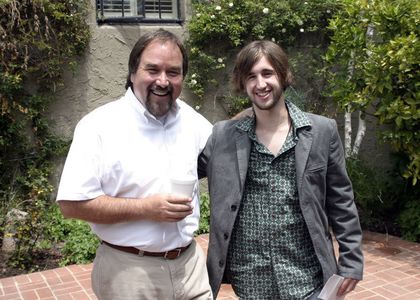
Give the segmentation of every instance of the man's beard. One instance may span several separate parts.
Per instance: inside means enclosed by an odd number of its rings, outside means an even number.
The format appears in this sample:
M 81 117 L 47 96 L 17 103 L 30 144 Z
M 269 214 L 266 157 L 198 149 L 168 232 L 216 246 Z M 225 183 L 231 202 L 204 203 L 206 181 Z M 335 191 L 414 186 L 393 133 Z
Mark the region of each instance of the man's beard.
M 163 89 L 156 86 L 151 86 L 148 90 L 148 92 L 147 97 L 145 102 L 146 108 L 152 115 L 158 118 L 163 116 L 167 114 L 172 107 L 174 102 L 173 95 L 172 96 L 173 89 L 171 85 L 167 86 L 169 87 Z M 155 101 L 151 98 L 154 97 L 160 97 L 157 95 L 163 95 L 166 93 L 167 95 L 165 96 L 169 97 L 169 101 Z M 157 93 L 153 96 L 152 93 Z
M 282 92 L 274 91 L 272 96 L 273 98 L 271 102 L 267 104 L 268 103 L 261 105 L 263 104 L 258 103 L 258 101 L 252 101 L 253 105 L 255 105 L 258 109 L 263 110 L 270 110 L 277 105 L 281 98 L 283 94 Z

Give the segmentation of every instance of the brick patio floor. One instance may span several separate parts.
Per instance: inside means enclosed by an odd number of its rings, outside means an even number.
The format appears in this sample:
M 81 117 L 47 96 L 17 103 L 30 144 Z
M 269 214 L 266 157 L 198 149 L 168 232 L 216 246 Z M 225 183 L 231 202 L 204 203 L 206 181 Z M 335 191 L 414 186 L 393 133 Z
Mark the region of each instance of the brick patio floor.
M 365 267 L 364 280 L 358 286 L 354 292 L 347 296 L 345 300 L 362 300 L 366 299 L 373 300 L 387 299 L 400 300 L 420 300 L 420 244 L 407 242 L 396 237 L 380 234 L 369 232 L 364 232 L 363 249 L 365 256 Z M 0 300 L 27 299 L 27 300 L 44 299 L 77 300 L 96 299 L 91 289 L 90 276 L 92 265 L 75 265 L 24 275 L 0 279 Z M 217 300 L 237 299 L 229 285 L 223 285 Z M 197 236 L 197 241 L 206 252 L 207 249 L 208 235 Z

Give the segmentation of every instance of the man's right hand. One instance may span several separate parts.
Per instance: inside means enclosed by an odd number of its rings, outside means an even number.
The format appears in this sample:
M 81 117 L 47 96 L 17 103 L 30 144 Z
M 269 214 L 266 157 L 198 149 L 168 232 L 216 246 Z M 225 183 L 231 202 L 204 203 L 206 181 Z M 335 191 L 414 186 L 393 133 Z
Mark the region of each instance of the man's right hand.
M 67 218 L 75 218 L 84 220 L 90 222 L 101 224 L 110 224 L 122 222 L 141 220 L 151 220 L 161 222 L 176 222 L 182 220 L 193 212 L 192 199 L 181 195 L 159 193 L 141 199 L 131 198 L 121 198 L 104 195 L 99 196 L 93 199 L 82 201 L 68 201 L 64 200 L 58 201 L 63 215 Z
M 156 221 L 163 222 L 177 222 L 183 219 L 188 215 L 192 214 L 193 210 L 192 203 L 192 199 L 181 195 L 173 194 L 156 194 L 154 195 L 140 200 L 145 213 L 144 218 Z

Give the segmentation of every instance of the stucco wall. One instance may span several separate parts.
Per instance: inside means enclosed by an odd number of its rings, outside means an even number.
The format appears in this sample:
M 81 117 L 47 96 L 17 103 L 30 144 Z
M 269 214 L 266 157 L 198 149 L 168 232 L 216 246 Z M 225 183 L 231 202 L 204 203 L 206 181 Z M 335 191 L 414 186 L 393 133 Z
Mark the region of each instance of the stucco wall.
M 57 133 L 66 137 L 71 137 L 74 128 L 80 118 L 95 108 L 103 104 L 118 98 L 126 92 L 124 88 L 128 70 L 128 58 L 132 48 L 140 36 L 149 31 L 158 29 L 162 27 L 173 32 L 184 39 L 184 28 L 179 24 L 167 25 L 134 24 L 126 25 L 104 25 L 98 26 L 96 22 L 94 5 L 96 1 L 92 1 L 92 8 L 89 17 L 89 21 L 92 37 L 88 48 L 85 54 L 80 60 L 74 72 L 70 70 L 66 70 L 64 77 L 64 86 L 57 88 L 55 95 L 55 100 L 50 109 L 50 113 L 54 126 L 54 128 Z M 185 15 L 185 7 L 181 10 Z
M 83 116 L 98 106 L 117 99 L 125 93 L 125 85 L 128 69 L 127 65 L 130 51 L 140 36 L 149 31 L 164 28 L 173 32 L 183 39 L 186 37 L 184 25 L 171 24 L 167 25 L 134 24 L 130 25 L 97 25 L 93 0 L 89 21 L 92 37 L 88 48 L 84 56 L 80 58 L 79 64 L 74 72 L 67 70 L 64 76 L 64 86 L 56 88 L 55 100 L 51 106 L 50 113 L 55 132 L 64 137 L 71 138 L 76 124 Z M 228 117 L 223 106 L 217 99 L 229 90 L 228 79 L 231 68 L 231 62 L 226 69 L 225 75 L 220 73 L 218 85 L 209 88 L 205 102 L 200 104 L 199 111 L 212 123 Z M 381 164 L 388 160 L 387 147 L 377 142 L 375 131 L 375 119 L 368 117 L 368 131 L 361 149 L 362 155 L 372 161 L 377 161 Z M 180 96 L 194 107 L 198 104 L 195 97 L 185 88 Z M 184 17 L 190 15 L 190 0 L 181 3 L 181 12 Z M 342 134 L 342 116 L 336 116 Z M 230 62 L 234 59 L 235 53 L 228 54 Z M 305 90 L 312 90 L 306 86 L 300 87 Z M 290 52 L 296 53 L 296 49 Z M 311 83 L 312 77 L 308 77 Z M 308 41 L 302 44 L 307 45 Z

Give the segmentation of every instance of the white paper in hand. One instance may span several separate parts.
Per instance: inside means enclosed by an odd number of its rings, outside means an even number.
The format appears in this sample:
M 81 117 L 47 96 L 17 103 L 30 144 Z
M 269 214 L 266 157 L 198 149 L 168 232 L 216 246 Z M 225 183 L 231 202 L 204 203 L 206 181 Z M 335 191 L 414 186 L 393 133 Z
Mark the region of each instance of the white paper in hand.
M 318 296 L 319 299 L 326 300 L 344 300 L 344 296 L 338 297 L 337 296 L 337 292 L 342 283 L 344 279 L 344 277 L 334 274 L 329 278 L 327 282 L 324 286 L 321 292 Z

